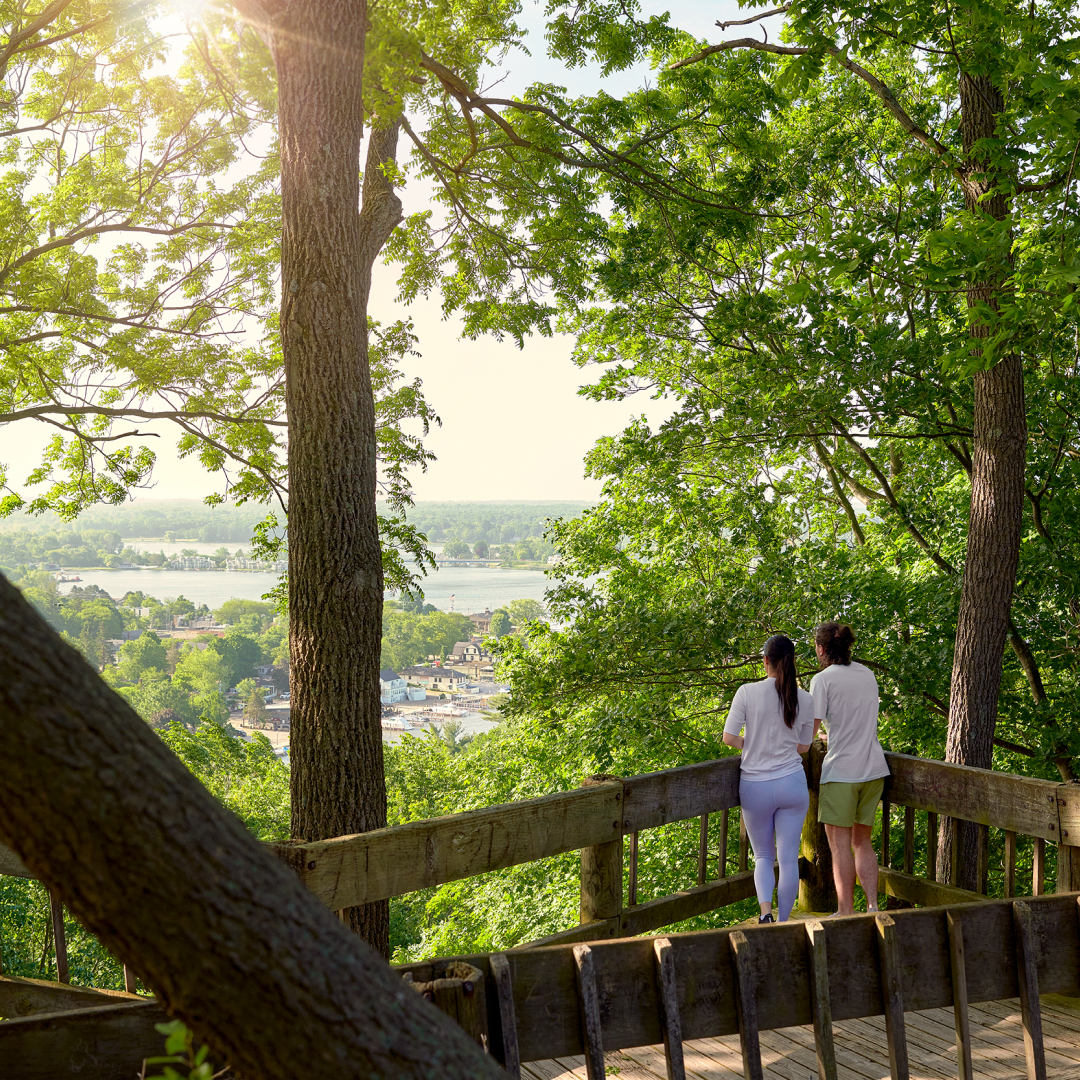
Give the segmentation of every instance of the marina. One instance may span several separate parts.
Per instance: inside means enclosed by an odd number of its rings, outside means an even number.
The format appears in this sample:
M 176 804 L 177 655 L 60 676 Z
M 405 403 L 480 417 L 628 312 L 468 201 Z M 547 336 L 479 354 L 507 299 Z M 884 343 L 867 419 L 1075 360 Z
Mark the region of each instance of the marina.
M 457 705 L 444 705 L 426 706 L 414 710 L 386 709 L 382 719 L 382 740 L 384 744 L 397 742 L 406 735 L 417 736 L 422 735 L 428 730 L 438 732 L 443 724 L 453 721 L 460 725 L 459 737 L 479 734 L 495 727 L 497 722 L 483 715 L 480 710 L 488 708 L 488 698 L 479 698 L 467 708 Z M 269 705 L 267 711 L 267 717 L 261 728 L 253 728 L 246 723 L 241 712 L 230 716 L 230 723 L 239 730 L 244 738 L 250 739 L 256 730 L 270 741 L 278 757 L 287 763 L 289 759 L 290 724 L 288 706 Z

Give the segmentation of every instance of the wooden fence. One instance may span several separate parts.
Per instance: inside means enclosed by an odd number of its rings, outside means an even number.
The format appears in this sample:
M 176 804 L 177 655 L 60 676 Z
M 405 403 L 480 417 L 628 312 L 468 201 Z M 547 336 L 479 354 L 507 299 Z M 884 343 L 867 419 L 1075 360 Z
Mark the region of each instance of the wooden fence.
M 683 1079 L 682 1041 L 739 1034 L 747 1080 L 762 1078 L 759 1031 L 801 1025 L 813 1026 L 820 1080 L 836 1080 L 832 1022 L 871 1016 L 885 1016 L 891 1075 L 896 1080 L 909 1076 L 904 1012 L 953 1007 L 961 1080 L 973 1076 L 967 1004 L 1020 997 L 1028 1080 L 1046 1080 L 1039 993 L 1076 993 L 1080 986 L 1080 895 L 1074 893 L 1021 900 L 988 901 L 829 920 L 519 950 L 460 958 L 481 973 L 487 1006 L 484 1033 L 493 1052 L 514 1077 L 520 1075 L 520 1062 L 584 1055 L 590 1080 L 604 1078 L 603 1052 L 664 1043 L 669 1078 Z M 416 983 L 439 978 L 451 960 L 403 966 L 403 975 Z
M 82 1080 L 113 1080 L 138 1077 L 144 1058 L 161 1055 L 165 1041 L 156 1026 L 172 1019 L 156 1000 L 127 993 L 81 988 L 42 980 L 0 976 L 0 1055 L 0 1077 L 16 1080 L 55 1080 L 59 1077 L 74 1076 Z
M 627 778 L 596 777 L 579 789 L 325 841 L 271 845 L 312 891 L 333 910 L 388 898 L 573 851 L 581 852 L 579 923 L 533 944 L 557 944 L 643 934 L 729 905 L 755 895 L 745 830 L 740 827 L 737 853 L 727 851 L 730 814 L 738 815 L 739 756 Z M 1032 896 L 1045 892 L 1046 843 L 1058 844 L 1057 892 L 1080 890 L 1080 787 L 889 753 L 890 774 L 883 797 L 881 886 L 886 893 L 920 906 L 967 901 L 986 894 L 988 829 L 1004 832 L 1003 896 L 1016 895 L 1017 837 L 1030 837 L 1033 847 Z M 687 867 L 686 889 L 639 903 L 638 851 L 641 832 L 692 818 L 700 822 L 696 864 Z M 927 813 L 928 850 L 934 850 L 941 817 L 979 824 L 982 888 L 974 894 L 937 882 L 932 858 L 917 876 L 914 863 L 915 814 Z M 816 823 L 816 789 L 824 747 L 817 742 L 806 759 L 812 798 L 803 838 L 800 905 L 805 910 L 828 911 L 835 902 L 824 830 Z M 902 809 L 903 856 L 898 867 L 891 864 L 892 818 Z M 29 875 L 13 853 L 0 846 L 0 874 Z M 54 901 L 58 970 L 64 972 L 62 912 Z M 712 815 L 721 817 L 718 848 L 709 849 L 709 822 Z
M 822 1080 L 834 1076 L 828 1020 L 885 1014 L 896 1078 L 906 1077 L 902 1011 L 956 1004 L 958 1039 L 965 1040 L 962 1003 L 1022 996 L 1030 1079 L 1042 1080 L 1037 993 L 1080 990 L 1080 927 L 1075 892 L 1080 891 L 1080 787 L 888 754 L 891 774 L 884 791 L 882 886 L 886 892 L 924 908 L 878 916 L 643 939 L 637 936 L 754 895 L 744 831 L 736 853 L 726 850 L 731 813 L 738 814 L 738 757 L 628 778 L 596 777 L 577 790 L 327 841 L 276 845 L 273 850 L 333 910 L 398 895 L 576 850 L 581 860 L 579 923 L 549 938 L 500 954 L 459 958 L 477 969 L 486 987 L 480 1016 L 493 1051 L 512 1063 L 585 1052 L 592 1076 L 602 1076 L 601 1050 L 666 1042 L 672 1076 L 678 1077 L 681 1039 L 740 1032 L 749 1080 L 761 1074 L 755 1031 L 795 1024 L 814 1024 Z M 86 1079 L 116 1075 L 157 1049 L 160 1010 L 152 1001 L 66 987 L 62 910 L 54 903 L 60 978 L 57 984 L 0 977 L 0 1059 L 42 1063 L 19 1076 L 53 1076 L 78 1047 L 98 1046 L 100 1070 L 85 1072 Z M 683 891 L 638 903 L 638 840 L 646 830 L 698 818 L 700 843 Z M 934 850 L 941 818 L 968 820 L 980 825 L 982 894 L 936 882 L 933 861 L 915 873 L 916 814 L 927 814 L 927 850 Z M 800 905 L 823 911 L 832 903 L 826 844 L 814 812 L 823 747 L 817 743 L 806 760 L 813 800 L 803 835 Z M 989 829 L 1003 832 L 1002 890 L 1007 898 L 1016 890 L 1018 842 L 1032 838 L 1032 900 L 1014 903 L 986 898 Z M 449 960 L 401 967 L 415 983 L 442 982 Z M 1057 895 L 1044 898 L 1047 843 L 1057 846 Z M 0 873 L 30 876 L 12 853 L 0 847 Z M 893 824 L 901 816 L 903 856 L 892 866 Z M 709 816 L 720 815 L 719 847 L 710 850 Z
M 379 900 L 572 851 L 581 852 L 580 924 L 542 941 L 546 944 L 639 934 L 737 902 L 754 894 L 752 872 L 747 870 L 748 844 L 742 833 L 735 874 L 730 874 L 726 842 L 729 812 L 738 806 L 739 757 L 732 757 L 629 778 L 593 777 L 581 789 L 320 842 L 277 845 L 275 849 L 315 894 L 334 910 Z M 685 890 L 638 904 L 638 836 L 642 831 L 693 818 L 701 819 L 696 881 Z M 706 845 L 710 814 L 721 814 L 721 847 L 714 860 Z M 624 841 L 629 840 L 628 888 L 624 899 Z
M 638 935 L 732 904 L 755 894 L 743 828 L 735 861 L 727 850 L 730 813 L 738 813 L 738 756 L 624 779 L 601 776 L 572 791 L 315 843 L 278 845 L 275 850 L 329 907 L 336 909 L 382 899 L 575 850 L 581 851 L 580 922 L 536 944 L 549 944 Z M 889 753 L 890 776 L 884 791 L 882 887 L 890 896 L 921 905 L 962 902 L 986 896 L 988 828 L 1005 833 L 1004 896 L 1016 895 L 1017 836 L 1031 837 L 1034 845 L 1032 895 L 1044 893 L 1046 842 L 1058 843 L 1058 891 L 1080 890 L 1080 787 Z M 697 866 L 688 866 L 686 889 L 639 904 L 638 849 L 641 832 L 695 817 L 700 821 Z M 940 818 L 979 824 L 983 888 L 976 894 L 937 882 L 933 858 L 917 877 L 914 864 L 915 813 L 927 813 L 928 850 L 935 850 Z M 803 835 L 800 907 L 827 911 L 835 902 L 824 831 L 816 822 L 816 790 L 824 747 L 818 742 L 806 759 L 813 800 Z M 892 818 L 899 807 L 903 812 L 904 855 L 899 868 L 890 860 Z M 708 843 L 710 815 L 721 815 L 719 848 L 711 851 Z

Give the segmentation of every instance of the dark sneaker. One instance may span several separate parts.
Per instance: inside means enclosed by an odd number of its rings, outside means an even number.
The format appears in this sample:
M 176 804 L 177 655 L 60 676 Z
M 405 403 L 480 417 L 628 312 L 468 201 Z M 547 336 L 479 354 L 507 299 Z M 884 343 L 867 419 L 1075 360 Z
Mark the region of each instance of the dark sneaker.
M 759 924 L 771 924 L 775 922 L 772 913 L 767 913 L 760 916 L 759 920 Z

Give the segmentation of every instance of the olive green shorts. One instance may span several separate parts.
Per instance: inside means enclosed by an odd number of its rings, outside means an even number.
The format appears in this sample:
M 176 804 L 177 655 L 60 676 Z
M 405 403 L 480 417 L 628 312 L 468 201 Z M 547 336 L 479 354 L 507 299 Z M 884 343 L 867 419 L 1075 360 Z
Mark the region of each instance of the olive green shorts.
M 856 822 L 869 827 L 873 827 L 878 804 L 883 793 L 884 777 L 859 783 L 832 782 L 820 784 L 818 818 L 819 822 L 849 828 Z

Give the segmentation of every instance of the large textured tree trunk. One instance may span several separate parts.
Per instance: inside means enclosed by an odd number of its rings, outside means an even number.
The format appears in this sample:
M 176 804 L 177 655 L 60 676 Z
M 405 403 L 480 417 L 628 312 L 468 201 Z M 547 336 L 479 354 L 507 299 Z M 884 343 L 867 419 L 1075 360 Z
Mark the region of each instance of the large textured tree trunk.
M 993 367 L 974 376 L 974 449 L 967 551 L 959 609 L 951 687 L 946 760 L 990 769 L 1003 657 L 1018 563 L 1024 498 L 1027 429 L 1022 357 L 1010 352 Z M 961 122 L 964 150 L 969 159 L 963 188 L 968 212 L 1004 221 L 1008 207 L 1001 194 L 982 198 L 997 183 L 992 163 L 971 159 L 976 140 L 995 137 L 996 120 L 1003 107 L 1002 96 L 986 76 L 960 75 Z M 969 889 L 977 888 L 977 856 L 976 826 L 962 822 L 956 884 Z M 994 308 L 1009 267 L 1003 264 L 997 277 L 972 282 L 968 291 L 968 308 L 984 305 Z M 969 322 L 974 352 L 993 329 L 975 314 Z M 952 863 L 950 829 L 944 829 L 939 862 L 944 874 Z
M 0 753 L 5 775 L 0 787 L 0 838 L 120 960 L 130 965 L 163 1002 L 242 1075 L 253 1080 L 340 1080 L 344 1077 L 494 1078 L 505 1074 L 463 1032 L 399 980 L 381 958 L 303 888 L 296 876 L 250 836 L 235 816 L 223 809 L 120 696 L 107 687 L 75 650 L 64 643 L 11 585 L 0 575 Z
M 292 833 L 295 838 L 319 839 L 371 830 L 387 824 L 378 674 L 382 631 L 383 576 L 376 509 L 376 428 L 367 352 L 367 305 L 373 261 L 401 216 L 400 204 L 378 167 L 395 156 L 397 126 L 372 132 L 364 189 L 364 211 L 360 212 L 359 165 L 364 119 L 362 84 L 366 9 L 359 0 L 281 0 L 259 25 L 276 63 L 283 206 L 281 326 L 288 408 L 290 640 L 293 686 L 291 751 Z M 347 920 L 374 947 L 388 956 L 389 910 L 386 901 L 348 911 Z

